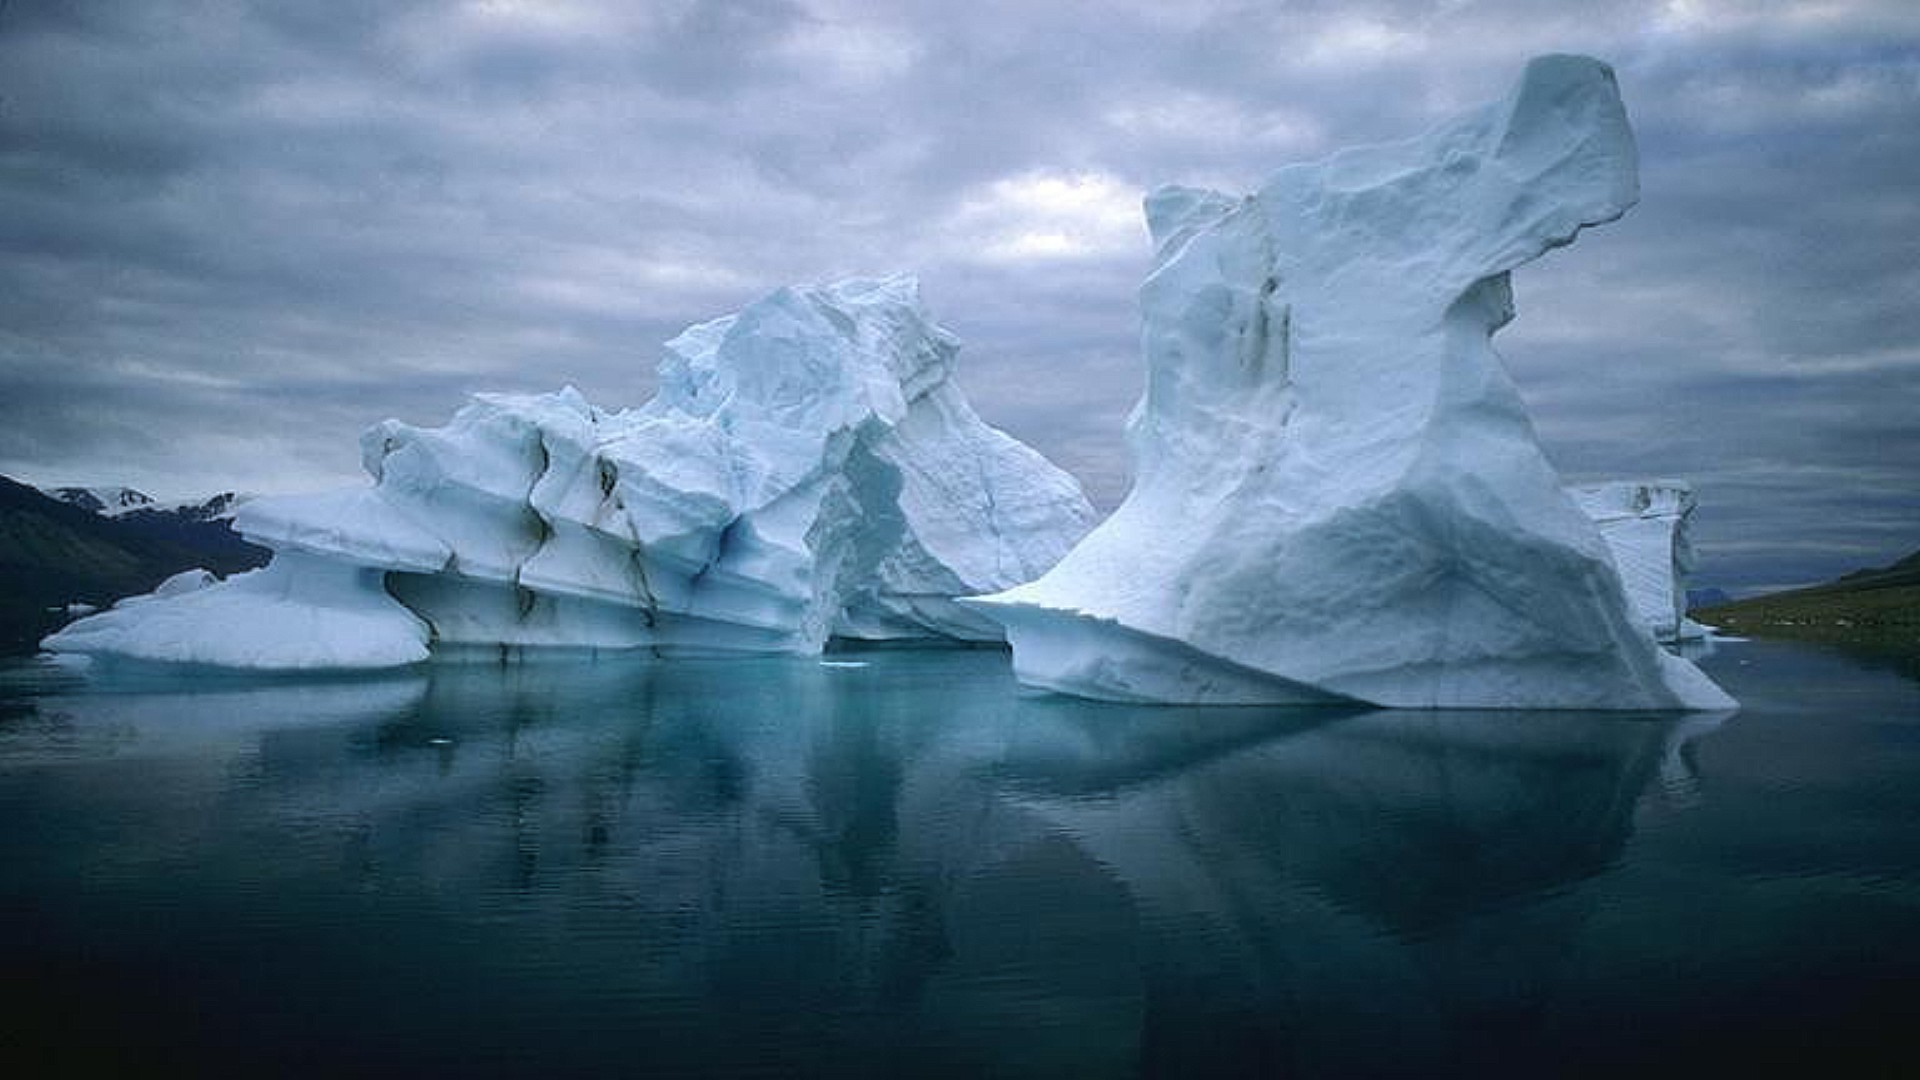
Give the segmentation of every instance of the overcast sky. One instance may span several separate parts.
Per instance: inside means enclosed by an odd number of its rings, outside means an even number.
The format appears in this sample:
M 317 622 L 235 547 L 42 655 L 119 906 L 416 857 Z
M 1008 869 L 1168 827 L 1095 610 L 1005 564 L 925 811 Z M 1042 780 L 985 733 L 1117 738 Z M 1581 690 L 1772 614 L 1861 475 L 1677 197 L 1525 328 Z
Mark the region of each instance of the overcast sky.
M 35 483 L 126 483 L 169 498 L 233 488 L 272 493 L 359 483 L 357 433 L 382 417 L 441 424 L 473 390 L 547 390 L 571 382 L 602 406 L 638 405 L 651 394 L 659 344 L 686 324 L 725 313 L 784 283 L 913 270 L 935 315 L 964 339 L 959 379 L 981 413 L 1076 473 L 1105 508 L 1126 492 L 1121 423 L 1140 386 L 1135 292 L 1150 255 L 1138 208 L 1144 190 L 1169 181 L 1248 191 L 1276 167 L 1355 143 L 1403 137 L 1506 91 L 1530 54 L 1588 52 L 1614 64 L 1641 144 L 1641 206 L 1514 275 L 1519 318 L 1497 338 L 1552 458 L 1569 480 L 1671 474 L 1697 484 L 1700 581 L 1741 591 L 1826 578 L 1920 548 L 1920 5 L 1909 0 L 1589 2 L 1047 3 L 1040 0 L 757 0 L 702 2 L 12 0 L 0 8 L 0 472 Z

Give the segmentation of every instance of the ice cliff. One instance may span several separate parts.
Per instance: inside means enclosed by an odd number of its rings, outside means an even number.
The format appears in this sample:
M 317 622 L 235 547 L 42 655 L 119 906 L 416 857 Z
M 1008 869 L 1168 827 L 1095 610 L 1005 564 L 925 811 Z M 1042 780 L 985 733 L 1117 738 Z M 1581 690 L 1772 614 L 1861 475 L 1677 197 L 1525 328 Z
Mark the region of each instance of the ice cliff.
M 1597 526 L 1610 551 L 1633 610 L 1660 640 L 1673 642 L 1707 637 L 1707 629 L 1685 617 L 1687 576 L 1695 566 L 1688 521 L 1696 505 L 1691 485 L 1676 479 L 1636 481 L 1619 481 L 1570 487 L 1567 492 Z
M 541 396 L 479 395 L 442 429 L 381 422 L 361 439 L 372 487 L 312 496 L 256 499 L 239 509 L 234 527 L 277 553 L 269 567 L 224 582 L 135 600 L 73 624 L 44 643 L 55 650 L 262 669 L 399 666 L 444 648 L 542 646 L 814 653 L 834 635 L 868 639 L 919 638 L 999 641 L 999 625 L 951 598 L 1013 586 L 1046 570 L 1091 526 L 1094 513 L 1075 482 L 1032 450 L 979 420 L 951 378 L 958 342 L 925 314 L 914 279 L 898 277 L 780 290 L 735 314 L 691 327 L 666 345 L 655 398 L 634 411 L 602 412 L 570 388 Z
M 1512 95 L 1410 141 L 1346 150 L 1322 161 L 1283 168 L 1247 198 L 1180 187 L 1158 189 L 1145 204 L 1156 262 L 1141 290 L 1146 389 L 1127 426 L 1136 483 L 1118 510 L 1039 580 L 971 601 L 1006 624 L 1018 677 L 1031 685 L 1084 696 L 1132 701 L 1246 703 L 1356 700 L 1390 707 L 1725 708 L 1732 701 L 1692 665 L 1661 650 L 1631 608 L 1598 529 L 1566 494 L 1489 339 L 1512 315 L 1509 271 L 1626 211 L 1637 199 L 1636 149 L 1610 68 L 1586 57 L 1552 56 L 1531 61 Z

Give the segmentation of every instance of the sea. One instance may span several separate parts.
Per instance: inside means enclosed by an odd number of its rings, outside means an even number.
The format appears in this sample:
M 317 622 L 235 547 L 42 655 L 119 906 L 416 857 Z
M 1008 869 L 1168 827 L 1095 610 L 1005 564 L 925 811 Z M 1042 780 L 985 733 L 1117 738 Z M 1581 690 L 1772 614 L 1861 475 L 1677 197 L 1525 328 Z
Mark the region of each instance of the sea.
M 0 684 L 0 1076 L 1040 1077 L 1715 1076 L 1790 1066 L 1832 1075 L 1920 1074 L 1920 663 L 1782 642 L 1724 641 L 1698 662 L 1742 703 L 1728 714 L 1137 707 L 1024 692 L 998 650 L 846 650 L 818 658 L 667 660 L 631 657 L 438 664 L 385 677 L 275 679 L 11 662 Z

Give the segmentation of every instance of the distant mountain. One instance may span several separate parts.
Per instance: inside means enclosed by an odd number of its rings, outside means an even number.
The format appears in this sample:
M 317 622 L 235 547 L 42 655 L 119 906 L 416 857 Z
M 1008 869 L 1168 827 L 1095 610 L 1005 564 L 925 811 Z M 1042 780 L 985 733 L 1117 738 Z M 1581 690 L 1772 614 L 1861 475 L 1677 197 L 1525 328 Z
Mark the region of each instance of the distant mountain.
M 149 514 L 159 514 L 192 521 L 210 521 L 230 515 L 241 499 L 235 492 L 225 492 L 203 500 L 162 504 L 140 490 L 124 487 L 93 487 L 63 486 L 40 488 L 42 493 L 59 501 L 112 518 Z
M 1918 551 L 1884 568 L 1857 570 L 1831 582 L 1698 609 L 1690 613 L 1694 619 L 1733 634 L 1824 641 L 1912 653 L 1920 648 L 1920 555 Z
M 1733 601 L 1733 597 L 1724 590 L 1716 587 L 1686 590 L 1686 599 L 1688 612 L 1701 608 L 1723 605 Z
M 242 499 L 236 492 L 224 492 L 197 503 L 190 502 L 177 504 L 168 509 L 176 515 L 189 520 L 208 521 L 230 518 L 234 510 Z
M 125 487 L 88 487 L 69 486 L 41 489 L 44 494 L 82 509 L 111 517 L 137 509 L 155 507 L 155 501 L 143 492 Z
M 139 507 L 112 515 L 115 523 L 134 533 L 158 542 L 199 552 L 201 560 L 195 564 L 222 575 L 263 565 L 271 553 L 266 549 L 247 542 L 230 527 L 229 519 L 238 497 L 233 493 L 223 493 L 200 502 Z
M 243 541 L 220 516 L 231 505 L 231 495 L 184 507 L 159 507 L 140 493 L 122 489 L 63 489 L 88 496 L 53 496 L 0 476 L 0 654 L 31 653 L 41 637 L 67 620 L 62 610 L 70 602 L 103 607 L 120 598 L 148 591 L 171 574 L 198 566 L 223 575 L 265 564 L 271 552 Z
M 1815 587 L 1821 589 L 1845 588 L 1851 590 L 1872 589 L 1920 585 L 1920 550 L 1884 568 L 1859 570 L 1845 575 L 1828 585 Z

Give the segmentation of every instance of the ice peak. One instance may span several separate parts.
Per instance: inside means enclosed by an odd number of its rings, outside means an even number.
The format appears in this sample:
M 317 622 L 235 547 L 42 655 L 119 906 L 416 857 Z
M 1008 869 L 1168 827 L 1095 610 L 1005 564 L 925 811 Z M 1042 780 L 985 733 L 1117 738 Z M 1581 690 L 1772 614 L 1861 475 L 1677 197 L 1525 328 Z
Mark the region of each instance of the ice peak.
M 783 287 L 729 316 L 693 326 L 667 344 L 659 372 L 661 392 L 656 409 L 721 418 L 733 413 L 746 413 L 799 428 L 854 424 L 869 416 L 897 422 L 909 403 L 949 377 L 959 341 L 929 319 L 921 302 L 918 280 L 909 274 L 855 279 L 824 285 Z

